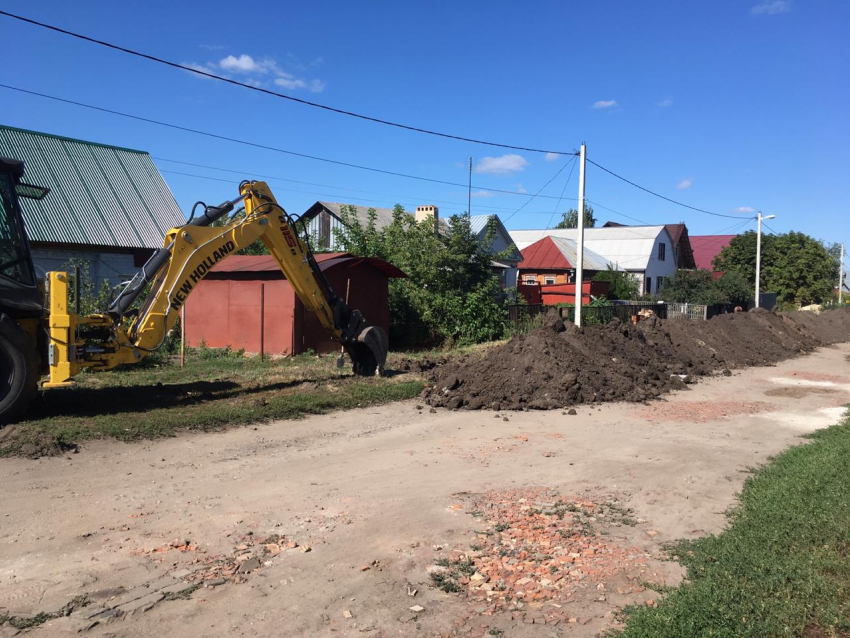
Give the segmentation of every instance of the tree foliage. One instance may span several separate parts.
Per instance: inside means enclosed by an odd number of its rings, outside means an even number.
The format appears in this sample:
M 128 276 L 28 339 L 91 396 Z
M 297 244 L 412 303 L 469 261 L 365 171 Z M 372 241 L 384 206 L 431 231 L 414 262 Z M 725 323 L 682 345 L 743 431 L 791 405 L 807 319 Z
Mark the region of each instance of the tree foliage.
M 369 209 L 365 226 L 348 206 L 341 209 L 342 229 L 335 229 L 337 242 L 346 251 L 359 256 L 380 258 L 398 267 L 408 275 L 407 279 L 392 279 L 389 284 L 390 338 L 394 346 L 428 346 L 446 343 L 469 344 L 500 338 L 507 328 L 507 314 L 499 301 L 502 291 L 491 269 L 491 261 L 506 257 L 509 252 L 490 254 L 490 248 L 496 232 L 495 218 L 491 222 L 483 242 L 472 232 L 469 215 L 452 216 L 446 223 L 437 223 L 433 218 L 418 222 L 398 204 L 394 210 L 392 224 L 377 230 L 375 210 Z
M 721 304 L 731 304 L 745 306 L 753 297 L 753 291 L 741 275 L 733 272 L 726 273 L 717 279 L 707 270 L 685 270 L 679 269 L 674 276 L 666 279 L 659 293 L 660 298 L 670 302 L 702 304 L 708 305 Z
M 640 286 L 638 281 L 632 274 L 625 271 L 616 270 L 609 265 L 607 270 L 598 272 L 593 279 L 595 281 L 603 281 L 609 283 L 609 292 L 607 296 L 608 299 L 624 300 L 632 300 L 636 299 L 640 293 Z
M 577 228 L 578 224 L 578 211 L 575 209 L 569 209 L 563 216 L 560 222 L 554 228 L 563 229 Z M 585 228 L 591 228 L 595 227 L 596 219 L 594 215 L 594 209 L 586 204 L 584 214 L 584 224 Z
M 782 235 L 762 235 L 762 252 L 761 291 L 777 292 L 777 300 L 780 304 L 801 306 L 820 302 L 829 299 L 838 281 L 838 260 L 823 243 L 803 233 L 793 231 Z M 714 260 L 714 270 L 739 274 L 748 285 L 754 287 L 757 237 L 755 231 L 750 231 L 734 238 Z

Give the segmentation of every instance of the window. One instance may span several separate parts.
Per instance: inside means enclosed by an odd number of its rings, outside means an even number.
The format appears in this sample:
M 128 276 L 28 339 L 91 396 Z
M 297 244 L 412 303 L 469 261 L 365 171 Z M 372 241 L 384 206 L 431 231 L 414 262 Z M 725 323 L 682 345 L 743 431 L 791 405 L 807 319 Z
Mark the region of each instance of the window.
M 665 261 L 666 253 L 666 244 L 664 243 L 659 243 L 658 248 L 658 260 L 661 261 Z
M 659 294 L 661 292 L 664 282 L 665 278 L 659 275 L 656 279 L 656 290 Z
M 33 285 L 34 279 L 30 264 L 30 259 L 19 215 L 15 207 L 8 176 L 0 172 L 0 275 L 27 285 Z
M 651 277 L 646 277 L 646 293 L 651 295 L 652 291 L 652 281 Z
M 555 283 L 555 277 L 553 276 L 547 276 L 545 277 L 544 278 L 544 285 L 554 285 Z
M 527 285 L 536 285 L 537 282 L 535 276 L 531 275 L 532 276 L 526 276 L 524 279 L 524 284 Z

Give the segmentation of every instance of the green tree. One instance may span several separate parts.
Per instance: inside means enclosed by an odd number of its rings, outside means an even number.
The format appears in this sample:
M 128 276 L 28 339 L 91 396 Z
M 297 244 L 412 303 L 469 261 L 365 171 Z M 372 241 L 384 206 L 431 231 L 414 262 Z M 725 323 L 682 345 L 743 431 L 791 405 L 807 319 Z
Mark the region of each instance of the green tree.
M 604 281 L 609 283 L 609 288 L 608 299 L 627 300 L 633 300 L 637 298 L 640 292 L 640 286 L 638 281 L 632 274 L 625 271 L 620 271 L 608 266 L 607 270 L 598 272 L 593 279 L 595 281 Z
M 422 346 L 448 343 L 469 344 L 495 339 L 503 335 L 507 326 L 507 315 L 499 300 L 502 291 L 489 262 L 508 256 L 502 253 L 491 254 L 490 249 L 496 231 L 495 220 L 491 220 L 483 242 L 471 231 L 469 215 L 452 216 L 445 224 L 429 218 L 419 223 L 400 206 L 395 206 L 392 224 L 380 230 L 376 229 L 373 211 L 369 212 L 365 227 L 350 209 L 341 209 L 342 228 L 336 230 L 337 241 L 346 251 L 361 256 L 378 257 L 398 267 L 409 276 L 405 279 L 390 280 L 389 293 L 391 342 L 397 346 Z
M 800 306 L 820 302 L 829 299 L 838 279 L 838 269 L 836 259 L 823 243 L 803 233 L 791 232 L 780 235 L 762 235 L 762 257 L 761 290 L 776 292 L 779 304 Z M 755 272 L 756 232 L 750 231 L 733 239 L 714 260 L 715 270 L 738 273 L 749 286 L 754 286 Z
M 578 224 L 578 211 L 575 209 L 571 209 L 564 213 L 562 219 L 554 228 L 563 229 L 577 228 Z M 594 211 L 592 207 L 586 205 L 584 213 L 584 224 L 585 228 L 591 228 L 595 227 L 596 219 L 594 215 Z
M 666 279 L 659 293 L 660 297 L 666 301 L 681 303 L 688 303 L 712 305 L 717 304 L 732 304 L 744 306 L 753 298 L 753 291 L 742 276 L 735 272 L 726 273 L 716 280 L 709 270 L 678 270 L 674 276 Z

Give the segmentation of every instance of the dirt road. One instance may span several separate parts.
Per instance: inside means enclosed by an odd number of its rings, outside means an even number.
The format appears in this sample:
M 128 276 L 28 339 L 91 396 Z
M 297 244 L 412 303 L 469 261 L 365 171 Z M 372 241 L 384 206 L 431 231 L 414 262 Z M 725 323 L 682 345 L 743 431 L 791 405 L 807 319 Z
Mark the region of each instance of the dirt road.
M 0 461 L 0 612 L 21 620 L 40 612 L 55 613 L 77 597 L 86 595 L 91 604 L 29 630 L 33 635 L 150 636 L 434 636 L 439 635 L 590 636 L 615 623 L 613 612 L 626 603 L 651 601 L 659 596 L 646 583 L 678 583 L 677 564 L 660 560 L 662 542 L 719 531 L 749 468 L 797 441 L 801 434 L 835 423 L 850 398 L 850 343 L 771 366 L 708 379 L 651 404 L 613 404 L 577 407 L 577 416 L 556 411 L 511 413 L 432 411 L 416 401 L 307 419 L 139 444 L 96 443 L 71 456 L 37 460 L 11 459 Z M 447 593 L 434 586 L 431 570 L 450 590 L 456 584 L 461 593 Z M 18 631 L 6 623 L 0 637 Z

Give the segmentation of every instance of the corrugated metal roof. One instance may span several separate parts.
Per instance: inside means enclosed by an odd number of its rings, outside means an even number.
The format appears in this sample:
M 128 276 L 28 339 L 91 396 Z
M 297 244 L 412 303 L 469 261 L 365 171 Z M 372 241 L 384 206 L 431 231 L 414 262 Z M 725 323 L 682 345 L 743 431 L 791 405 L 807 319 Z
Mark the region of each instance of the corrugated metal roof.
M 656 239 L 660 233 L 665 233 L 669 239 L 669 234 L 663 225 L 655 226 L 586 228 L 584 245 L 587 250 L 593 251 L 622 270 L 643 270 L 647 268 Z M 515 230 L 510 232 L 515 243 L 520 250 L 545 237 L 558 237 L 571 239 L 574 243 L 577 239 L 577 229 L 544 229 L 540 230 Z
M 30 241 L 130 248 L 158 248 L 162 246 L 164 233 L 171 228 L 184 224 L 186 220 L 161 175 L 146 152 L 73 139 L 0 125 L 0 155 L 25 161 L 24 181 L 48 187 L 52 191 L 41 202 L 22 198 L 21 203 Z
M 376 230 L 380 230 L 392 224 L 393 218 L 394 210 L 389 208 L 378 208 L 341 203 L 325 202 L 321 201 L 316 203 L 321 205 L 338 218 L 341 218 L 341 207 L 346 206 L 349 210 L 353 209 L 353 213 L 360 223 L 365 229 L 369 221 L 369 211 L 374 209 L 376 217 L 375 224 Z M 313 217 L 319 210 L 314 211 L 315 205 L 304 214 L 308 217 Z
M 561 237 L 546 237 L 528 246 L 522 250 L 523 262 L 519 265 L 520 270 L 537 270 L 541 269 L 562 270 L 573 270 L 577 261 L 577 245 L 575 240 Z M 583 257 L 583 267 L 588 270 L 602 271 L 615 266 L 596 252 L 585 246 Z
M 246 255 L 235 255 L 215 265 L 210 272 L 223 276 L 229 273 L 260 272 L 277 272 L 284 278 L 276 259 L 269 255 L 250 256 Z M 313 256 L 322 271 L 341 265 L 355 266 L 361 263 L 367 263 L 391 278 L 407 278 L 406 274 L 394 265 L 378 258 L 360 258 L 349 253 L 339 252 L 333 253 L 318 253 Z
M 704 235 L 690 237 L 691 246 L 693 251 L 694 259 L 697 268 L 713 271 L 713 259 L 721 252 L 723 248 L 729 245 L 731 241 L 737 235 Z

